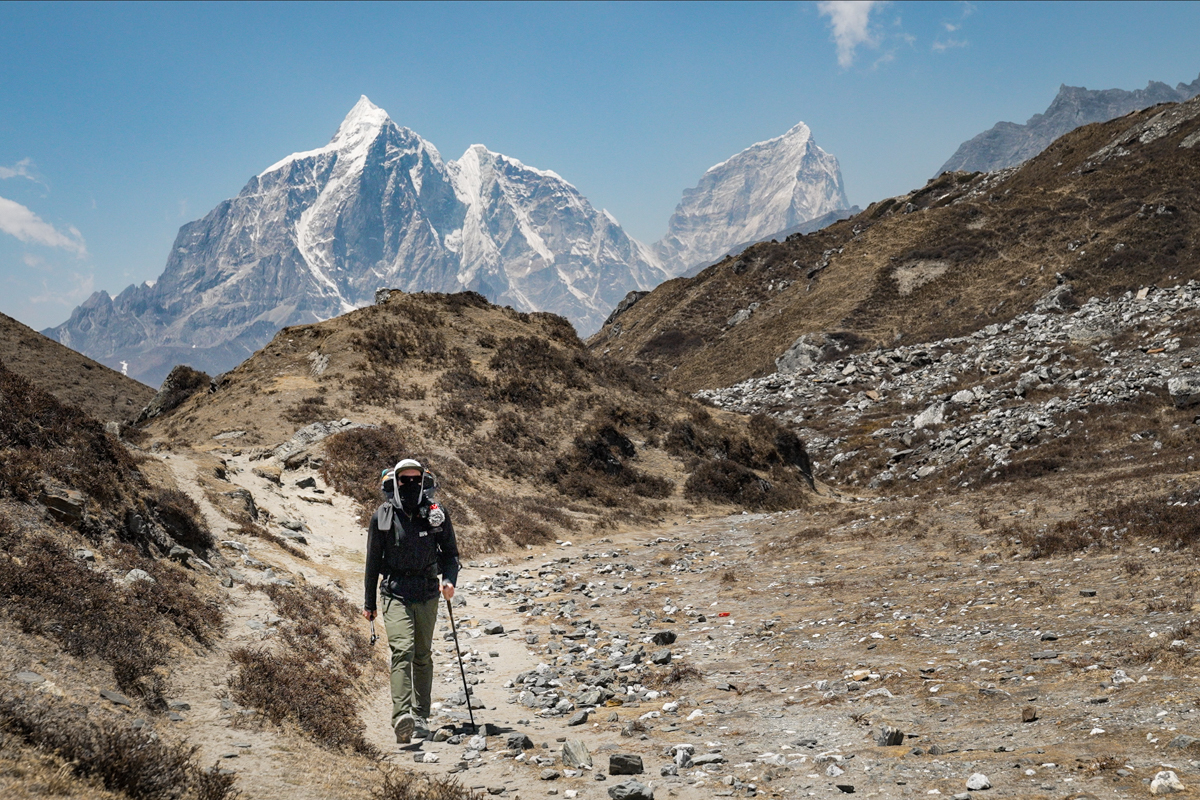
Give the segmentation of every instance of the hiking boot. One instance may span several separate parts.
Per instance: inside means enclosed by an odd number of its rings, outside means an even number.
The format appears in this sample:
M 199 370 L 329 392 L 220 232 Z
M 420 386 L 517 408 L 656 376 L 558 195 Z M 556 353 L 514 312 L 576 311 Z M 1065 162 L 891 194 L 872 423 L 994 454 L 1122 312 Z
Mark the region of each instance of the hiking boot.
M 405 714 L 400 717 L 395 724 L 394 729 L 397 743 L 402 744 L 409 744 L 411 741 L 415 726 L 415 720 L 412 714 Z
M 414 727 L 412 736 L 419 739 L 426 740 L 430 739 L 430 732 L 427 719 L 417 716 L 414 721 Z

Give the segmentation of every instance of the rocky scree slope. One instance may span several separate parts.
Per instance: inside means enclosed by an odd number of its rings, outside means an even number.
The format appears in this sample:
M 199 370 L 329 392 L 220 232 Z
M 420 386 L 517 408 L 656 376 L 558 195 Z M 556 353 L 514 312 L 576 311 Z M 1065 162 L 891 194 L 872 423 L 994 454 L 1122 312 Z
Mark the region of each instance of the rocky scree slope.
M 180 229 L 162 276 L 153 283 L 129 287 L 115 298 L 98 291 L 47 335 L 110 366 L 127 360 L 130 374 L 156 386 L 176 362 L 213 374 L 230 369 L 266 343 L 281 327 L 326 319 L 370 303 L 378 287 L 451 292 L 468 289 L 524 311 L 546 310 L 564 314 L 584 331 L 595 331 L 611 308 L 630 290 L 650 288 L 666 276 L 647 249 L 627 236 L 612 216 L 596 209 L 563 178 L 474 144 L 458 161 L 444 161 L 437 149 L 410 129 L 399 126 L 364 96 L 352 109 L 326 147 L 290 155 L 250 180 L 240 194 Z
M 1173 88 L 1161 82 L 1151 81 L 1146 88 L 1132 91 L 1118 89 L 1096 90 L 1063 85 L 1045 112 L 1033 116 L 1024 124 L 1001 122 L 963 143 L 937 173 L 960 171 L 992 172 L 1017 165 L 1037 155 L 1059 137 L 1082 125 L 1111 120 L 1159 104 L 1186 101 L 1200 93 L 1200 78 L 1189 84 L 1180 83 Z
M 803 506 L 811 494 L 804 443 L 773 420 L 713 411 L 622 366 L 590 355 L 565 319 L 544 313 L 527 314 L 494 306 L 477 294 L 392 293 L 381 303 L 322 323 L 285 328 L 259 353 L 147 425 L 146 431 L 165 446 L 186 445 L 216 453 L 249 453 L 276 482 L 290 480 L 290 470 L 318 463 L 329 485 L 360 500 L 363 524 L 379 502 L 379 471 L 407 454 L 421 458 L 442 478 L 444 497 L 461 522 L 463 549 L 487 552 L 510 542 L 523 545 L 551 539 L 556 532 L 607 527 L 701 509 L 779 509 Z
M 52 394 L 62 402 L 79 407 L 96 419 L 106 422 L 131 423 L 154 394 L 153 389 L 50 339 L 6 315 L 0 314 L 0 351 L 4 354 L 2 360 L 7 368 Z
M 1200 179 L 1200 98 L 1180 104 L 1156 107 L 1111 122 L 1086 126 L 1070 133 L 1021 167 L 990 174 L 946 173 L 914 193 L 873 204 L 864 212 L 812 234 L 792 236 L 783 242 L 758 244 L 689 278 L 672 279 L 631 303 L 587 343 L 594 353 L 643 366 L 665 383 L 689 391 L 718 388 L 775 372 L 775 362 L 804 334 L 828 333 L 850 352 L 961 337 L 1026 312 L 1065 275 L 1079 297 L 1112 297 L 1149 285 L 1171 285 L 1197 278 L 1200 207 L 1193 188 Z
M 780 372 L 723 389 L 701 391 L 696 396 L 720 407 L 747 413 L 770 413 L 798 428 L 814 454 L 816 473 L 833 484 L 901 492 L 1032 479 L 1059 472 L 1189 472 L 1195 469 L 1200 397 L 1200 282 L 1161 289 L 1150 287 L 1112 299 L 1092 298 L 1079 306 L 1069 283 L 1058 286 L 1033 311 L 967 336 L 836 357 L 836 342 L 810 336 L 780 360 Z

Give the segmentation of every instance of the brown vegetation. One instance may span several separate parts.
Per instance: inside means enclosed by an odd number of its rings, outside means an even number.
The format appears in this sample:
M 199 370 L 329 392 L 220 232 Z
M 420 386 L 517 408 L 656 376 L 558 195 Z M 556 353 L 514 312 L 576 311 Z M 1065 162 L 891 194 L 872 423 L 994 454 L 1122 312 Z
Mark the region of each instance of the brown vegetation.
M 357 683 L 371 663 L 372 652 L 367 638 L 351 627 L 357 611 L 344 598 L 328 590 L 306 585 L 294 588 L 269 583 L 263 587 L 284 620 L 280 625 L 279 642 L 273 646 L 241 647 L 230 655 L 237 672 L 228 680 L 234 698 L 244 705 L 258 710 L 273 724 L 295 723 L 322 746 L 376 755 L 375 749 L 363 736 L 365 728 L 357 716 Z
M 215 769 L 201 768 L 194 759 L 197 748 L 165 742 L 148 729 L 139 730 L 115 721 L 95 718 L 77 706 L 50 705 L 43 701 L 8 695 L 0 698 L 0 737 L 11 736 L 26 744 L 55 755 L 65 763 L 60 773 L 64 775 L 98 779 L 104 787 L 135 800 L 232 800 L 240 794 L 233 789 L 235 776 L 221 774 Z M 71 792 L 68 783 L 62 786 L 64 795 Z

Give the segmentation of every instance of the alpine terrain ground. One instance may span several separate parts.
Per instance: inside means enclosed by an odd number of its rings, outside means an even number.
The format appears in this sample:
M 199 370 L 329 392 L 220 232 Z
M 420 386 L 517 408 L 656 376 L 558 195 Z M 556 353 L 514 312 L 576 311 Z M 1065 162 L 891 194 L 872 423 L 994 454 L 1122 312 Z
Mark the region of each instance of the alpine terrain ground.
M 3 360 L 0 408 L 0 796 L 111 798 L 533 798 L 890 797 L 1127 798 L 1195 794 L 1200 777 L 1200 660 L 1196 616 L 1200 416 L 1200 287 L 1196 243 L 1200 101 L 1188 100 L 1076 130 L 1015 171 L 944 175 L 917 193 L 879 203 L 822 231 L 764 244 L 629 300 L 586 345 L 561 317 L 497 307 L 475 294 L 396 293 L 329 321 L 285 328 L 247 361 L 218 377 L 178 367 L 133 424 L 107 407 L 81 407 L 58 362 Z M 379 500 L 379 470 L 405 454 L 421 458 L 437 474 L 465 556 L 454 612 L 470 694 L 464 693 L 445 608 L 438 624 L 432 741 L 399 746 L 391 735 L 385 642 L 371 643 L 361 609 L 366 519 Z M 98 365 L 75 376 L 119 388 L 119 377 Z

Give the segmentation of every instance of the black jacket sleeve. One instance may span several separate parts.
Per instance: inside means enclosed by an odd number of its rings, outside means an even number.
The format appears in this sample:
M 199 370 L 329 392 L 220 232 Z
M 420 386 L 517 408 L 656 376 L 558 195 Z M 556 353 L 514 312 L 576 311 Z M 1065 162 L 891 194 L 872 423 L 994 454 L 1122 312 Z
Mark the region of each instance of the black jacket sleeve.
M 365 592 L 364 609 L 368 611 L 375 611 L 376 607 L 379 577 L 383 569 L 385 560 L 384 549 L 384 538 L 378 527 L 378 514 L 374 514 L 369 525 L 366 557 L 365 580 Z
M 443 579 L 453 585 L 457 584 L 459 569 L 459 555 L 453 525 L 448 513 L 445 520 L 441 527 L 441 531 L 435 535 L 438 548 L 438 569 Z

